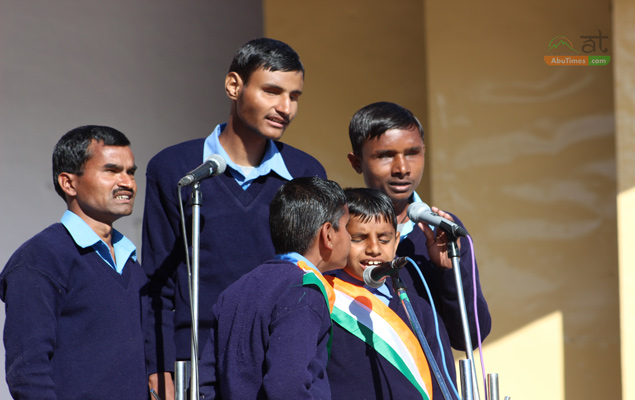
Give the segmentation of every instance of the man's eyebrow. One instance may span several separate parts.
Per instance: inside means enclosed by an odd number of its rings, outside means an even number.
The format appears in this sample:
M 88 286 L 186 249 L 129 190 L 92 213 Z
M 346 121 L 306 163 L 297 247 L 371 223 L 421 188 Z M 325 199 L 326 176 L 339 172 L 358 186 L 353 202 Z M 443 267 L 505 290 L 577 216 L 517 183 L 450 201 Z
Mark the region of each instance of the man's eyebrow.
M 108 163 L 104 164 L 104 169 L 123 169 L 122 165 L 113 163 Z
M 396 152 L 396 151 L 389 149 L 379 149 L 381 150 L 376 150 L 373 154 L 373 155 L 378 156 L 395 154 Z
M 282 87 L 273 83 L 265 83 L 263 86 L 266 88 L 276 89 L 283 92 L 286 90 Z M 300 90 L 293 90 L 290 92 L 296 94 L 301 95 L 303 92 Z

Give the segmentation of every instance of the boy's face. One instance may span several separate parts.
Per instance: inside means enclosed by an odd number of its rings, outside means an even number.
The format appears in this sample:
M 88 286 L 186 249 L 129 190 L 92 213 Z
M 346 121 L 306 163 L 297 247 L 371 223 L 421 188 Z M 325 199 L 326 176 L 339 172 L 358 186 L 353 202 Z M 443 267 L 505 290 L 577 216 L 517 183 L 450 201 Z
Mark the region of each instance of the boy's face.
M 236 99 L 236 111 L 242 124 L 254 133 L 265 138 L 275 140 L 280 139 L 287 127 L 297 114 L 298 108 L 298 101 L 303 89 L 304 78 L 301 71 L 272 71 L 259 68 L 253 72 L 246 84 L 241 85 L 239 93 Z
M 367 187 L 379 190 L 385 194 L 395 203 L 407 201 L 419 184 L 423 175 L 425 156 L 425 147 L 420 132 L 416 126 L 408 129 L 390 129 L 378 138 L 364 142 L 360 155 L 349 153 L 348 158 L 355 171 L 362 174 Z
M 356 216 L 352 216 L 347 226 L 347 230 L 351 237 L 351 247 L 346 266 L 344 269 L 348 274 L 360 280 L 363 280 L 363 272 L 368 266 L 394 260 L 397 247 L 399 241 L 399 237 L 392 224 L 384 220 L 383 217 L 379 219 L 373 218 L 367 222 L 362 222 L 360 218 Z

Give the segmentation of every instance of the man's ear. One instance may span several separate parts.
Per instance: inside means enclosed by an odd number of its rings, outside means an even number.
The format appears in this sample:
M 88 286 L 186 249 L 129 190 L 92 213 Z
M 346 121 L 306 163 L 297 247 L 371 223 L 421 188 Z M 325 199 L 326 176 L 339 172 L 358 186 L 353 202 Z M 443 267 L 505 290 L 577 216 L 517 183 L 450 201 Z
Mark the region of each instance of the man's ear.
M 361 156 L 358 156 L 351 152 L 352 153 L 348 153 L 347 157 L 349 162 L 354 170 L 359 174 L 363 173 L 362 172 L 361 163 Z
M 322 225 L 320 229 L 319 238 L 320 242 L 324 248 L 332 250 L 334 241 L 333 230 L 333 225 L 329 222 L 327 222 Z
M 232 100 L 237 100 L 239 94 L 243 86 L 243 82 L 240 76 L 235 72 L 231 72 L 226 75 L 225 81 L 225 88 L 227 96 Z
M 74 184 L 74 179 L 76 175 L 65 172 L 61 172 L 58 176 L 58 183 L 61 188 L 67 196 L 71 196 L 72 197 L 77 195 L 77 193 Z

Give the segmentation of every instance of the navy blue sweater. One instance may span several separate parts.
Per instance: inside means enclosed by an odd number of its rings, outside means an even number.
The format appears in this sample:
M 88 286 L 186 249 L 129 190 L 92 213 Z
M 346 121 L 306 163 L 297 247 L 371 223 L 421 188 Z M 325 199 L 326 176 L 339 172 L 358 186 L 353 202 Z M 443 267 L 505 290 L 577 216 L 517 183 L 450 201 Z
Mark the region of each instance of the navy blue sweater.
M 141 289 L 147 280 L 139 264 L 129 259 L 120 275 L 94 251 L 77 246 L 63 224 L 57 223 L 49 227 L 22 245 L 11 257 L 0 276 L 0 298 L 7 304 L 4 336 L 7 380 L 12 396 L 16 399 L 117 399 L 146 400 L 148 392 L 144 350 Z
M 200 375 L 201 393 L 205 399 L 218 398 L 233 399 L 330 399 L 330 391 L 326 371 L 328 355 L 327 345 L 330 335 L 331 323 L 329 310 L 322 292 L 315 285 L 302 286 L 304 271 L 289 261 L 272 260 L 267 262 L 241 278 L 222 293 L 214 309 L 215 320 L 201 359 Z
M 142 265 L 151 282 L 152 311 L 150 318 L 147 350 L 150 373 L 173 370 L 175 360 L 190 359 L 191 317 L 189 302 L 188 281 L 179 216 L 177 184 L 180 178 L 199 165 L 203 159 L 204 139 L 196 139 L 167 148 L 155 156 L 148 164 L 142 247 Z M 273 172 L 254 181 L 246 191 L 242 189 L 227 170 L 226 173 L 200 182 L 203 199 L 201 214 L 199 324 L 199 343 L 205 343 L 210 328 L 212 307 L 221 292 L 247 272 L 274 256 L 268 224 L 269 204 L 278 188 L 286 181 Z M 275 142 L 292 177 L 315 176 L 326 177 L 323 167 L 311 156 L 283 143 Z M 191 187 L 183 189 L 184 210 L 186 215 L 188 242 L 191 246 Z
M 328 365 L 328 372 L 333 399 L 408 399 L 421 398 L 415 388 L 396 368 L 369 346 L 338 325 L 334 324 L 332 355 Z M 430 288 L 439 318 L 439 330 L 446 362 L 452 381 L 456 386 L 456 374 L 453 355 L 451 349 L 464 350 L 465 346 L 455 282 L 453 271 L 436 267 L 430 261 L 426 246 L 426 237 L 420 228 L 416 227 L 399 245 L 396 256 L 408 256 L 418 264 Z M 439 368 L 444 371 L 441 361 L 441 351 L 437 342 L 432 311 L 429 298 L 418 274 L 409 262 L 399 275 L 406 285 L 408 295 Z M 471 252 L 467 239 L 461 238 L 461 262 L 462 280 L 472 340 L 472 347 L 476 348 L 477 343 L 472 284 Z M 481 290 L 477 272 L 477 302 L 482 340 L 488 335 L 491 329 L 491 318 Z M 398 298 L 393 297 L 389 305 L 406 323 L 410 327 L 411 325 Z M 443 395 L 431 369 L 434 399 L 442 399 Z M 393 296 L 392 283 L 389 277 L 387 283 Z M 454 215 L 454 220 L 463 227 L 461 221 Z M 452 391 L 446 381 L 447 388 Z

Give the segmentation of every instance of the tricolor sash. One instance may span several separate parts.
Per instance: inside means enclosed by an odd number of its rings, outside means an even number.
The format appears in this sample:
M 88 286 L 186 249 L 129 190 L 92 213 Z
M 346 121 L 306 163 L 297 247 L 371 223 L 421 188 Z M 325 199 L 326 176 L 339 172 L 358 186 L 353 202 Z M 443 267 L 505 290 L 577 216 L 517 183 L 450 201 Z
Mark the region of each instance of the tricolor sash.
M 301 269 L 305 271 L 303 278 L 303 285 L 314 285 L 318 287 L 322 293 L 329 308 L 329 312 L 332 313 L 335 300 L 335 296 L 334 291 L 331 285 L 327 282 L 322 274 L 318 271 L 303 261 L 298 261 L 297 266 Z
M 373 348 L 403 374 L 415 387 L 419 392 L 424 400 L 432 400 L 432 388 L 431 375 L 427 361 L 418 340 L 412 331 L 400 317 L 377 297 L 364 288 L 344 281 L 333 276 L 325 276 L 326 281 L 334 288 L 335 302 L 331 316 L 333 320 L 343 328 Z M 345 348 L 338 351 L 346 351 Z

